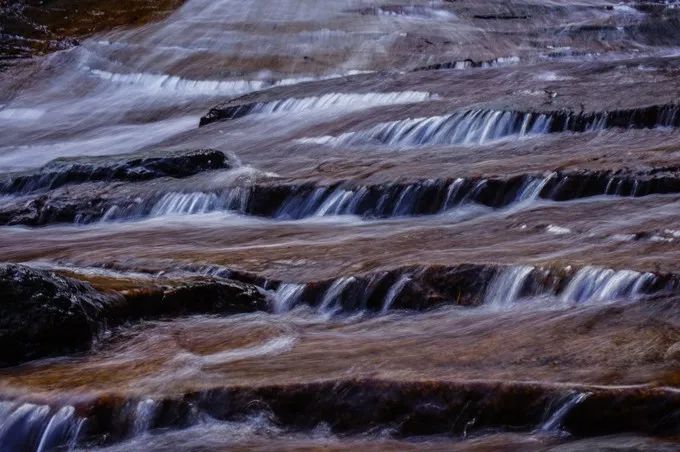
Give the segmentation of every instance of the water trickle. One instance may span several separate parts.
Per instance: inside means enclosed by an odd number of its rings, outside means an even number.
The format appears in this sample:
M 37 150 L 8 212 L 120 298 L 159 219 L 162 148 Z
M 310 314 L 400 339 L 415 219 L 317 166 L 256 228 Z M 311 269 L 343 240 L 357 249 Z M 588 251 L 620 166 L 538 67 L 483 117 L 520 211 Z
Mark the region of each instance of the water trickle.
M 151 399 L 146 399 L 137 403 L 133 415 L 133 421 L 131 431 L 131 436 L 136 436 L 145 433 L 151 428 L 158 404 L 157 402 Z
M 382 313 L 386 313 L 391 307 L 397 298 L 401 293 L 404 289 L 407 284 L 411 281 L 410 275 L 404 274 L 392 285 L 385 296 L 384 304 L 381 310 Z
M 84 420 L 75 415 L 75 409 L 71 406 L 66 406 L 54 411 L 47 405 L 37 405 L 29 403 L 19 404 L 11 402 L 1 402 L 0 407 L 0 442 L 4 450 L 31 450 L 42 451 L 53 450 L 57 448 L 73 449 Z
M 91 68 L 90 74 L 101 79 L 115 84 L 135 86 L 158 93 L 166 92 L 170 95 L 177 93 L 200 96 L 223 94 L 238 94 L 261 89 L 266 86 L 266 82 L 254 80 L 228 80 L 224 81 L 218 80 L 191 80 L 167 74 L 141 73 L 115 73 Z
M 411 91 L 402 92 L 368 93 L 330 93 L 319 96 L 300 98 L 290 98 L 267 102 L 263 102 L 234 108 L 231 117 L 233 118 L 249 114 L 261 113 L 270 114 L 284 112 L 294 113 L 331 108 L 353 110 L 380 106 L 422 102 L 432 98 L 431 94 L 427 92 Z
M 500 271 L 491 282 L 486 291 L 484 298 L 485 304 L 496 308 L 507 307 L 515 303 L 521 297 L 521 292 L 528 277 L 535 269 L 531 266 L 513 266 Z
M 638 299 L 644 294 L 644 290 L 654 281 L 655 277 L 650 273 L 642 273 L 630 270 L 622 270 L 616 271 L 612 269 L 588 266 L 579 270 L 570 282 L 561 295 L 561 299 L 566 302 L 575 303 L 616 301 L 623 299 L 634 300 Z
M 576 406 L 585 400 L 590 394 L 588 393 L 575 393 L 568 397 L 565 402 L 561 404 L 555 412 L 540 426 L 539 431 L 544 432 L 555 432 L 559 430 L 562 425 L 565 418 L 573 409 Z
M 207 193 L 197 192 L 195 193 L 169 193 L 163 196 L 152 208 L 150 214 L 151 217 L 170 215 L 181 215 L 207 213 L 216 210 L 225 208 L 224 203 L 213 193 Z
M 325 315 L 332 315 L 341 309 L 342 296 L 347 288 L 356 281 L 356 277 L 342 277 L 334 281 L 325 292 L 318 308 L 319 312 Z
M 353 146 L 378 144 L 404 147 L 428 145 L 462 145 L 483 144 L 490 141 L 508 137 L 540 134 L 549 132 L 551 119 L 545 115 L 509 111 L 489 110 L 471 110 L 448 115 L 393 121 L 379 124 L 369 129 L 353 132 L 348 132 L 337 136 L 302 139 L 301 141 L 338 146 L 345 145 Z
M 304 284 L 288 283 L 281 283 L 273 296 L 273 309 L 274 313 L 283 313 L 287 312 L 299 302 L 300 298 L 306 287 Z
M 53 415 L 45 428 L 36 451 L 39 452 L 51 450 L 60 445 L 64 445 L 69 449 L 74 448 L 79 433 L 85 421 L 84 419 L 80 419 L 75 416 L 75 409 L 71 406 L 65 406 L 60 409 Z
M 556 176 L 556 173 L 553 172 L 544 178 L 540 179 L 536 178 L 530 178 L 525 185 L 520 191 L 517 196 L 516 202 L 520 203 L 537 200 L 540 196 L 543 190 L 548 183 L 552 178 Z

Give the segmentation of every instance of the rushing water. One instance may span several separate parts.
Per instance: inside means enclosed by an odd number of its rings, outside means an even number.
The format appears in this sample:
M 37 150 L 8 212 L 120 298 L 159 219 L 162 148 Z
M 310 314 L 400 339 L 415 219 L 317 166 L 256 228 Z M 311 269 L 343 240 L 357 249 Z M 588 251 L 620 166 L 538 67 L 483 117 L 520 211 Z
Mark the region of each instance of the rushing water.
M 197 449 L 524 450 L 675 450 L 680 433 L 677 365 L 680 354 L 680 231 L 679 108 L 680 10 L 674 2 L 583 1 L 187 0 L 168 16 L 82 37 L 78 45 L 29 60 L 11 61 L 0 71 L 0 261 L 52 272 L 84 283 L 0 265 L 0 293 L 12 298 L 0 308 L 0 450 L 193 450 Z

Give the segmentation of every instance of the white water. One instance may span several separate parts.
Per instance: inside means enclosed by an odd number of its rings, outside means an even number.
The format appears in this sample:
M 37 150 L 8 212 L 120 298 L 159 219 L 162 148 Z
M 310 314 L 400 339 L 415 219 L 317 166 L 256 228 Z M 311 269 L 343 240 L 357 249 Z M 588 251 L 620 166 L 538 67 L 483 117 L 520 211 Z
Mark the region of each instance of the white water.
M 391 307 L 395 301 L 401 293 L 407 284 L 411 281 L 411 276 L 404 274 L 391 286 L 386 295 L 383 306 L 381 312 L 386 313 Z
M 563 301 L 574 303 L 615 301 L 621 299 L 634 300 L 641 297 L 646 286 L 654 281 L 654 275 L 650 273 L 644 273 L 628 270 L 617 270 L 588 266 L 578 271 L 564 291 L 561 296 Z
M 547 115 L 493 110 L 472 110 L 448 115 L 409 119 L 381 123 L 369 129 L 346 133 L 336 136 L 327 136 L 311 138 L 302 138 L 299 142 L 338 146 L 385 145 L 392 147 L 408 147 L 430 145 L 477 145 L 512 136 L 517 138 L 547 133 L 550 126 L 550 119 Z
M 565 418 L 571 411 L 576 406 L 585 400 L 590 394 L 588 393 L 576 393 L 567 398 L 567 399 L 540 427 L 538 431 L 545 432 L 555 432 L 559 430 Z
M 306 287 L 304 284 L 288 283 L 281 283 L 273 296 L 273 309 L 274 313 L 284 313 L 290 311 L 297 303 Z
M 494 278 L 487 289 L 484 299 L 485 304 L 494 308 L 506 308 L 514 304 L 519 298 L 527 278 L 535 268 L 531 266 L 514 266 L 500 272 Z
M 342 299 L 341 298 L 346 288 L 357 279 L 353 277 L 342 277 L 334 281 L 325 292 L 321 300 L 318 310 L 322 315 L 330 316 L 336 313 L 342 308 L 341 303 Z
M 337 108 L 349 111 L 379 106 L 393 105 L 424 102 L 432 97 L 430 93 L 417 91 L 402 91 L 404 92 L 364 93 L 330 93 L 319 96 L 300 98 L 290 98 L 269 102 L 257 103 L 252 109 L 250 113 L 261 113 L 265 114 L 282 113 L 295 113 L 333 108 Z
M 55 411 L 46 405 L 39 405 L 28 403 L 19 404 L 12 402 L 0 402 L 0 442 L 4 450 L 34 450 L 38 452 L 53 450 L 58 446 L 64 446 L 69 449 L 73 448 L 84 421 L 75 415 L 75 409 L 71 406 L 65 406 Z
M 546 297 L 559 303 L 569 305 L 587 303 L 607 303 L 617 301 L 632 301 L 639 300 L 644 294 L 649 285 L 654 282 L 655 276 L 651 273 L 642 273 L 630 270 L 615 270 L 601 267 L 587 266 L 577 271 L 569 280 L 565 288 L 559 294 L 556 287 L 551 286 L 537 287 L 536 292 L 531 297 Z M 489 285 L 484 297 L 485 305 L 495 308 L 507 309 L 529 296 L 522 296 L 521 291 L 533 271 L 539 270 L 532 266 L 510 266 L 496 275 Z
M 60 156 L 96 155 L 133 152 L 196 127 L 200 116 L 212 106 L 233 96 L 268 87 L 365 72 L 367 66 L 353 57 L 354 64 L 339 63 L 323 70 L 274 72 L 259 63 L 256 69 L 235 74 L 227 71 L 229 58 L 262 58 L 278 54 L 285 58 L 308 53 L 314 49 L 340 47 L 367 47 L 362 33 L 312 33 L 292 30 L 279 40 L 240 30 L 243 24 L 268 20 L 279 24 L 320 23 L 339 17 L 356 3 L 351 0 L 321 3 L 302 0 L 280 1 L 275 5 L 263 0 L 189 0 L 176 12 L 162 22 L 131 30 L 119 30 L 82 41 L 80 46 L 43 58 L 44 74 L 38 71 L 31 79 L 31 86 L 0 106 L 0 127 L 3 131 L 3 142 L 0 146 L 0 170 L 14 170 L 36 167 Z M 420 95 L 411 93 L 402 99 L 366 100 L 375 102 L 407 101 L 406 97 Z M 397 24 L 386 23 L 380 27 L 386 33 Z M 378 18 L 364 18 L 367 27 L 377 22 Z

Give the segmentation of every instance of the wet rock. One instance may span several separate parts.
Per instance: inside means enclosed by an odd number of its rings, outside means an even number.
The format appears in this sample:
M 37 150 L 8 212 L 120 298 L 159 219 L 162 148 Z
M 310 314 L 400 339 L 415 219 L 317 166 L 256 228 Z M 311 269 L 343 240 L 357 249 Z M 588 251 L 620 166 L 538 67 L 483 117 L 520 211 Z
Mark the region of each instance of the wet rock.
M 179 428 L 195 422 L 197 413 L 204 413 L 218 420 L 241 420 L 264 412 L 280 428 L 295 431 L 310 431 L 323 423 L 337 434 L 360 434 L 378 430 L 389 430 L 394 437 L 406 437 L 436 435 L 465 435 L 488 429 L 507 431 L 535 431 L 547 425 L 579 437 L 628 432 L 661 435 L 677 435 L 680 415 L 680 396 L 672 390 L 631 387 L 619 389 L 526 383 L 417 381 L 397 381 L 362 379 L 251 387 L 227 387 L 185 394 L 182 398 L 155 401 L 155 410 L 147 421 L 152 428 Z M 87 418 L 87 430 L 83 435 L 90 442 L 108 443 L 123 439 L 133 430 L 134 418 L 130 416 L 130 408 L 139 405 L 140 401 L 108 398 L 80 408 Z
M 196 314 L 230 314 L 265 311 L 269 308 L 266 298 L 255 285 L 229 280 L 216 280 L 205 278 L 200 278 L 187 281 L 183 281 L 167 286 L 154 286 L 149 288 L 133 289 L 124 293 L 126 304 L 108 313 L 109 318 L 123 320 L 187 315 Z
M 0 266 L 0 367 L 47 355 L 62 354 L 86 349 L 97 332 L 96 322 L 103 308 L 114 300 L 112 296 L 103 294 L 95 290 L 88 284 L 68 278 L 62 277 L 50 272 L 32 269 L 21 265 L 6 264 Z
M 560 171 L 544 175 L 522 175 L 505 178 L 488 178 L 478 177 L 451 179 L 431 179 L 406 183 L 358 185 L 350 181 L 327 185 L 266 183 L 195 192 L 185 192 L 182 185 L 108 183 L 71 185 L 45 193 L 19 197 L 4 202 L 0 209 L 0 224 L 40 225 L 69 222 L 86 223 L 102 220 L 132 220 L 153 216 L 197 214 L 218 211 L 231 211 L 243 214 L 278 219 L 296 220 L 312 216 L 355 215 L 367 218 L 385 218 L 436 214 L 473 203 L 497 209 L 541 198 L 562 201 L 601 195 L 640 197 L 653 194 L 680 193 L 680 177 L 676 168 L 654 168 L 637 172 L 623 171 L 594 171 L 590 170 Z
M 120 291 L 98 290 L 89 284 L 75 279 L 60 276 L 52 272 L 34 269 L 21 265 L 5 264 L 0 266 L 0 367 L 40 357 L 70 353 L 87 349 L 102 327 L 115 325 L 134 320 L 204 313 L 213 314 L 230 314 L 269 309 L 266 299 L 256 285 L 221 279 L 197 278 L 153 284 L 149 286 Z
M 266 281 L 264 286 L 275 291 L 274 296 L 275 310 L 281 312 L 299 305 L 311 306 L 325 313 L 354 313 L 358 311 L 383 312 L 393 309 L 424 311 L 445 305 L 474 306 L 499 303 L 510 306 L 524 299 L 534 297 L 560 297 L 567 303 L 604 303 L 620 300 L 631 301 L 657 296 L 662 297 L 680 293 L 680 275 L 668 273 L 658 274 L 587 266 L 580 268 L 570 267 L 538 267 L 518 265 L 459 264 L 452 266 L 435 265 L 407 267 L 358 275 L 344 276 L 336 279 L 301 283 Z
M 204 171 L 231 168 L 230 164 L 224 153 L 211 149 L 201 149 L 199 150 L 171 151 L 167 152 L 159 151 L 127 155 L 80 158 L 66 158 L 54 160 L 38 170 L 20 174 L 10 174 L 0 180 L 0 192 L 9 194 L 26 193 L 37 190 L 49 190 L 65 185 L 96 181 L 139 181 L 165 177 L 184 178 Z

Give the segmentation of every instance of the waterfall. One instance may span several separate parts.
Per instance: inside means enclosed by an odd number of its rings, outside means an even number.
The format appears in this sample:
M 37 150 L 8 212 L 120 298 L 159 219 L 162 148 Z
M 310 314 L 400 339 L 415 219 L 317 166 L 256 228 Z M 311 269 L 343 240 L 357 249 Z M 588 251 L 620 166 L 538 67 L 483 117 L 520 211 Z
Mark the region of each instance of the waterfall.
M 639 196 L 657 193 L 677 193 L 680 187 L 675 179 L 669 181 L 660 176 L 647 179 L 612 176 L 608 173 L 574 174 L 553 172 L 543 177 L 530 175 L 499 179 L 459 178 L 451 180 L 443 179 L 431 179 L 405 183 L 392 183 L 352 186 L 348 181 L 328 186 L 297 185 L 264 185 L 238 186 L 210 192 L 172 192 L 161 195 L 152 193 L 144 197 L 127 198 L 125 202 L 108 207 L 102 217 L 84 216 L 80 222 L 125 220 L 172 215 L 187 215 L 223 211 L 283 220 L 296 220 L 316 216 L 356 215 L 366 218 L 387 218 L 438 214 L 460 206 L 474 203 L 493 208 L 525 207 L 526 203 L 542 198 L 563 201 L 605 194 L 619 196 Z
M 401 293 L 407 284 L 411 281 L 411 276 L 404 274 L 392 285 L 385 296 L 384 303 L 381 312 L 386 313 L 391 307 L 394 302 Z
M 97 69 L 91 69 L 90 74 L 102 80 L 116 84 L 137 86 L 147 91 L 160 93 L 167 91 L 169 95 L 177 93 L 200 96 L 223 94 L 236 94 L 259 90 L 267 86 L 266 82 L 254 80 L 234 80 L 230 81 L 212 80 L 191 80 L 172 75 L 148 73 L 114 73 Z
M 422 71 L 433 70 L 448 69 L 461 70 L 473 68 L 489 68 L 500 67 L 517 64 L 520 62 L 520 58 L 515 56 L 513 57 L 500 57 L 492 60 L 482 61 L 474 61 L 470 59 L 453 61 L 449 62 L 432 64 L 415 68 L 413 71 Z
M 297 304 L 300 300 L 300 298 L 306 287 L 304 284 L 286 283 L 281 283 L 273 296 L 273 309 L 274 313 L 283 313 L 287 312 Z
M 302 138 L 298 142 L 337 146 L 385 145 L 396 147 L 413 147 L 431 145 L 480 145 L 492 141 L 512 137 L 516 138 L 563 132 L 592 132 L 615 128 L 638 128 L 675 127 L 680 125 L 680 109 L 674 105 L 668 106 L 653 106 L 641 109 L 588 113 L 575 113 L 566 111 L 538 112 L 525 112 L 506 110 L 469 110 L 446 115 L 406 119 L 380 123 L 368 129 L 346 132 L 336 136 L 326 136 Z
M 339 188 L 330 194 L 316 211 L 314 215 L 318 216 L 337 215 L 345 212 L 344 211 L 345 206 L 350 202 L 355 195 L 355 191 Z
M 484 298 L 485 304 L 495 307 L 507 307 L 515 303 L 521 297 L 521 292 L 528 277 L 535 269 L 531 266 L 512 266 L 498 272 L 489 285 L 486 291 Z
M 554 172 L 541 179 L 535 178 L 530 178 L 525 185 L 520 191 L 517 196 L 516 201 L 517 203 L 521 203 L 529 201 L 533 201 L 539 198 L 543 190 L 548 183 L 552 178 L 556 176 Z
M 68 406 L 55 410 L 46 405 L 37 405 L 29 403 L 19 404 L 11 402 L 0 402 L 0 442 L 5 450 L 35 450 L 39 452 L 61 448 L 72 449 L 75 445 L 76 440 L 84 422 L 82 418 L 76 416 L 74 407 Z
M 417 5 L 412 6 L 396 6 L 390 7 L 388 6 L 378 7 L 373 10 L 375 15 L 382 16 L 403 16 L 412 18 L 416 18 L 440 20 L 444 20 L 448 21 L 458 18 L 453 12 L 447 10 Z
M 405 91 L 401 92 L 389 92 L 379 93 L 375 92 L 359 94 L 355 93 L 330 93 L 319 96 L 300 98 L 290 98 L 267 102 L 256 103 L 249 109 L 248 113 L 260 113 L 299 112 L 329 108 L 361 109 L 369 107 L 422 102 L 431 98 L 431 94 L 427 92 L 413 91 Z
M 207 213 L 222 208 L 223 204 L 219 198 L 213 193 L 206 193 L 199 192 L 195 193 L 169 193 L 163 196 L 152 208 L 149 216 L 153 217 L 171 215 L 182 215 Z
M 590 394 L 588 393 L 574 393 L 567 398 L 549 418 L 549 419 L 542 424 L 538 430 L 541 432 L 554 432 L 558 431 L 567 415 L 571 412 L 573 408 L 585 400 Z
M 157 402 L 151 399 L 146 399 L 137 403 L 134 412 L 131 432 L 131 436 L 136 436 L 145 433 L 151 428 L 158 404 Z
M 335 137 L 322 137 L 303 139 L 301 141 L 339 146 L 346 145 L 352 146 L 378 144 L 403 147 L 429 145 L 460 145 L 483 144 L 490 141 L 512 136 L 521 136 L 548 133 L 551 121 L 549 115 L 495 110 L 471 110 L 448 115 L 409 119 L 381 123 L 369 129 L 345 133 Z
M 645 288 L 654 281 L 655 277 L 650 273 L 642 273 L 630 270 L 622 270 L 616 271 L 612 269 L 587 266 L 577 272 L 561 295 L 563 301 L 571 303 L 604 302 L 626 299 L 637 300 L 643 295 Z
M 356 281 L 356 277 L 341 277 L 334 281 L 325 292 L 322 298 L 318 309 L 320 313 L 327 315 L 331 315 L 341 309 L 341 304 L 343 293 L 348 286 Z

